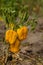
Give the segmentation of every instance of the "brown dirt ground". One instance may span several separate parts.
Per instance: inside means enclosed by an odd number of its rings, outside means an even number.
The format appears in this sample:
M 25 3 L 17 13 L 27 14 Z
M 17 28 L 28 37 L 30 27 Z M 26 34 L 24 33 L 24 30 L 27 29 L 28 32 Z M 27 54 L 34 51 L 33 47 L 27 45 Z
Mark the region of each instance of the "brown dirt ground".
M 36 29 L 32 32 L 29 31 L 27 38 L 27 39 L 22 42 L 19 53 L 18 52 L 17 57 L 16 59 L 15 54 L 12 53 L 8 51 L 8 49 L 9 45 L 4 43 L 3 41 L 4 39 L 5 30 L 5 26 L 4 22 L 1 22 L 0 20 L 0 65 L 43 65 L 43 17 L 39 17 L 38 19 L 38 23 Z M 8 62 L 7 60 L 8 58 Z

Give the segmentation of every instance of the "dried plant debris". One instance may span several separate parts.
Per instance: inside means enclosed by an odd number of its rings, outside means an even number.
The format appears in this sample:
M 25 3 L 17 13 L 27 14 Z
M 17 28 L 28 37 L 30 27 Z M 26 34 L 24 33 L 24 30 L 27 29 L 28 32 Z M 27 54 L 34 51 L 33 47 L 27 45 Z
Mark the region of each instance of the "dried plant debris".
M 0 42 L 0 63 L 3 62 L 1 63 L 5 63 L 6 59 L 8 55 L 8 48 L 9 46 L 4 44 L 4 42 Z
M 1 41 L 0 41 L 0 65 L 43 65 L 43 24 L 41 24 L 41 21 L 40 24 L 38 23 L 38 29 L 37 30 L 35 30 L 35 33 L 32 32 L 30 33 L 31 35 L 28 36 L 29 37 L 29 42 L 26 41 L 24 44 L 22 42 L 20 50 L 18 54 L 17 57 L 14 54 L 8 51 L 9 45 L 4 43 L 2 40 L 4 40 L 2 39 L 4 35 L 4 33 L 5 31 L 2 32 L 2 31 L 0 33 L 2 35 L 0 38 Z M 37 30 L 39 30 L 38 32 Z M 42 31 L 40 32 L 40 30 Z M 40 34 L 40 33 L 42 33 Z M 30 37 L 30 36 L 32 36 Z M 38 38 L 36 39 L 36 38 Z M 39 38 L 41 38 L 39 39 Z M 42 21 L 43 22 L 43 21 Z M 3 27 L 2 27 L 3 28 Z M 37 33 L 36 33 L 37 32 Z M 31 34 L 32 33 L 32 34 Z M 1 37 L 2 37 L 2 38 Z M 1 39 L 2 39 L 2 40 Z

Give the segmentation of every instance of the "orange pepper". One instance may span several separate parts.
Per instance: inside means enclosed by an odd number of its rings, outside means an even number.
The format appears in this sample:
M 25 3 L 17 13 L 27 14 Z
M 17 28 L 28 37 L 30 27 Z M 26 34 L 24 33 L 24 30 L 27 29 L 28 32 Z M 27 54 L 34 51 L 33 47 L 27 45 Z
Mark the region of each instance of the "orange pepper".
M 5 38 L 6 42 L 10 42 L 8 43 L 13 44 L 15 41 L 17 37 L 17 33 L 15 31 L 11 30 L 7 30 L 5 36 Z
M 10 46 L 9 50 L 14 53 L 17 53 L 19 51 L 20 45 L 20 41 L 17 39 L 15 43 L 11 45 Z
M 24 26 L 22 27 L 18 29 L 17 28 L 17 32 L 19 40 L 24 40 L 27 36 L 27 34 L 28 30 L 26 26 Z

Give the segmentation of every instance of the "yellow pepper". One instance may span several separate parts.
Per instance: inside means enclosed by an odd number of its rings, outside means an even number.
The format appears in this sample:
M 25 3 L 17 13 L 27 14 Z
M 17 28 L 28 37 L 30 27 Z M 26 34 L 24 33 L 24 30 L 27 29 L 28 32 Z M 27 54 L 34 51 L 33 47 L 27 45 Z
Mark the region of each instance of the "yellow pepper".
M 20 45 L 20 41 L 17 39 L 14 44 L 10 45 L 10 49 L 9 50 L 14 53 L 17 53 L 19 51 Z
M 15 31 L 11 30 L 7 30 L 5 36 L 5 38 L 6 42 L 10 42 L 8 43 L 13 44 L 15 41 L 17 37 L 17 33 Z
M 24 26 L 22 27 L 18 29 L 17 28 L 17 32 L 19 40 L 24 40 L 26 38 L 28 30 L 26 26 Z

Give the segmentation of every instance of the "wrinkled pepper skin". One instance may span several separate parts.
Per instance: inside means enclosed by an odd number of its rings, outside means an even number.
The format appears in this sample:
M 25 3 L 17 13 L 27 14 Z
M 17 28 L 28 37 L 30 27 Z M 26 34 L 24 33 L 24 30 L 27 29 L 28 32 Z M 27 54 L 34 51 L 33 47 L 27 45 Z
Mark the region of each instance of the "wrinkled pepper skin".
M 17 39 L 14 44 L 10 45 L 10 46 L 9 50 L 14 53 L 17 53 L 19 51 L 20 45 L 20 41 Z
M 7 30 L 5 36 L 6 43 L 7 42 L 9 42 L 9 44 L 13 44 L 15 41 L 17 37 L 17 33 L 15 31 L 11 30 Z
M 18 29 L 17 28 L 17 32 L 19 40 L 24 40 L 27 36 L 28 30 L 26 26 L 24 26 L 22 27 Z

